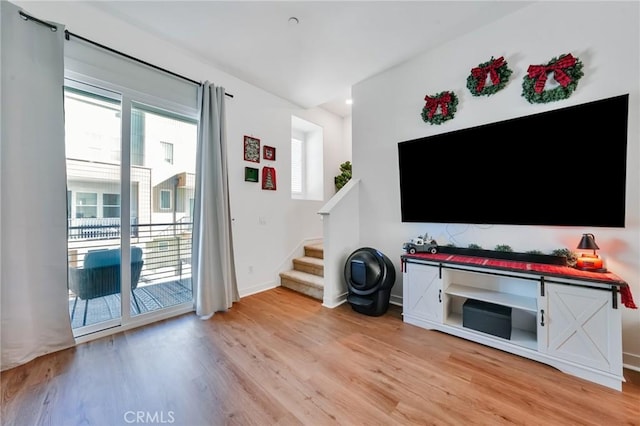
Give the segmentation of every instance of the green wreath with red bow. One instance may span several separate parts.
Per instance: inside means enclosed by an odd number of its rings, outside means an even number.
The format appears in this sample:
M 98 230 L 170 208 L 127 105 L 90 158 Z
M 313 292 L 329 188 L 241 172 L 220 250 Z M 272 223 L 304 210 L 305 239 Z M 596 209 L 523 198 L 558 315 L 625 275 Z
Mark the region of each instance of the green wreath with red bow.
M 471 69 L 471 73 L 467 78 L 467 87 L 474 96 L 480 96 L 484 95 L 489 96 L 504 88 L 512 72 L 508 67 L 504 57 L 500 57 L 496 59 L 492 58 L 488 61 L 480 64 L 476 67 Z M 489 77 L 491 84 L 487 84 L 487 77 Z
M 524 76 L 522 85 L 523 89 L 522 95 L 530 103 L 546 103 L 566 99 L 574 92 L 580 79 L 584 74 L 582 70 L 584 65 L 579 59 L 574 57 L 570 54 L 565 54 L 553 59 L 545 65 L 529 65 L 526 76 Z M 553 79 L 558 83 L 557 87 L 545 90 L 545 85 L 550 75 L 553 75 Z
M 454 92 L 450 91 L 444 91 L 432 96 L 427 95 L 424 99 L 426 102 L 421 114 L 423 120 L 428 123 L 438 125 L 453 118 L 457 109 L 458 99 Z

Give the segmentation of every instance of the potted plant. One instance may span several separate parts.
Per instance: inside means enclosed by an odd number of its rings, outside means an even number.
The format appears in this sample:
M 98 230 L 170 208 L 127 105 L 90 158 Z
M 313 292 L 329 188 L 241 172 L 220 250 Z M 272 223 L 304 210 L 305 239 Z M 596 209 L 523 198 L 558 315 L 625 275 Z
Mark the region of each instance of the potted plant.
M 337 192 L 351 179 L 352 175 L 352 166 L 349 160 L 340 165 L 340 169 L 341 173 L 334 177 L 334 181 Z

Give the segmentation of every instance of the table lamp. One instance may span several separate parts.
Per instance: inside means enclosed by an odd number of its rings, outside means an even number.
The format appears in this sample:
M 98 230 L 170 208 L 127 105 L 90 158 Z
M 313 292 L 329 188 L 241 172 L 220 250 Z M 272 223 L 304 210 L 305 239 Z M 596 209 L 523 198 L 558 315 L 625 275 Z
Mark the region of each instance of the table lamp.
M 578 244 L 577 248 L 581 250 L 593 250 L 592 254 L 583 253 L 580 257 L 577 258 L 576 268 L 582 270 L 600 272 L 606 272 L 606 270 L 603 266 L 603 260 L 595 253 L 599 248 L 595 241 L 594 235 L 590 233 L 583 234 L 579 244 Z

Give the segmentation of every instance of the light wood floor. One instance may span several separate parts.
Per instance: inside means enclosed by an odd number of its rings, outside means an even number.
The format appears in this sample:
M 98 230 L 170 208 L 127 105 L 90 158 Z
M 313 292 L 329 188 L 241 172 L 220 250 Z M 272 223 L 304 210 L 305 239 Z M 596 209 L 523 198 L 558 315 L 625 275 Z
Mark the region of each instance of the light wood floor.
M 211 320 L 203 321 L 190 314 L 53 353 L 1 374 L 2 394 L 2 425 L 92 425 L 169 424 L 189 426 L 210 425 L 471 425 L 529 424 L 534 425 L 640 425 L 640 375 L 626 370 L 629 378 L 621 393 L 568 375 L 539 363 L 448 335 L 403 324 L 398 306 L 382 317 L 370 317 L 353 312 L 348 304 L 334 309 L 323 308 L 319 302 L 281 287 L 242 299 L 229 312 L 216 314 Z

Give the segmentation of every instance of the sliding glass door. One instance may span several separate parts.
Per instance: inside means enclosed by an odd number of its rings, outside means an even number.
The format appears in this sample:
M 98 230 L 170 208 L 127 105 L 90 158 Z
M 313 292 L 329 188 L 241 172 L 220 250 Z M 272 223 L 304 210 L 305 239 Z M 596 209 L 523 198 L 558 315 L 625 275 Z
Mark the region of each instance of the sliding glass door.
M 192 303 L 191 270 L 191 240 L 193 219 L 189 203 L 194 197 L 197 133 L 197 123 L 186 118 L 139 103 L 132 103 L 131 114 L 131 159 L 130 174 L 132 208 L 135 202 L 137 210 L 131 209 L 131 245 L 141 249 L 144 255 L 144 265 L 134 293 L 141 308 L 134 315 L 167 308 L 184 303 Z
M 121 116 L 121 98 L 118 94 L 102 90 L 87 92 L 68 86 L 65 90 L 65 134 L 67 177 L 69 297 L 70 314 L 74 330 L 83 329 L 88 332 L 103 327 L 119 325 L 121 316 L 121 297 L 119 252 L 121 248 Z
M 67 167 L 69 292 L 69 310 L 75 335 L 78 336 L 139 321 L 145 317 L 162 318 L 163 314 L 192 308 L 191 259 L 192 201 L 194 197 L 195 156 L 197 135 L 197 122 L 193 119 L 150 104 L 136 101 L 129 94 L 68 80 L 65 89 L 65 116 Z

